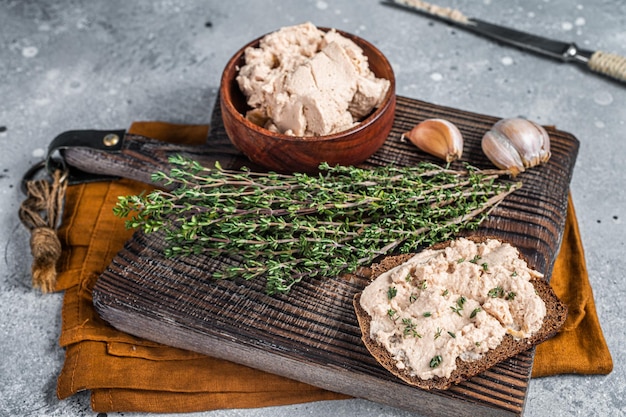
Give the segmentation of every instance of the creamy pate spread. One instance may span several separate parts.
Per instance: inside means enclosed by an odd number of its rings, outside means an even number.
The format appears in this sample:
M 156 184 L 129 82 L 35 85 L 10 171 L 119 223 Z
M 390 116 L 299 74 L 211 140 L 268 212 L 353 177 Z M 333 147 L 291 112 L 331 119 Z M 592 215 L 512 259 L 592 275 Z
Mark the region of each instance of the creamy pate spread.
M 478 360 L 490 349 L 497 347 L 507 333 L 518 339 L 529 337 L 541 328 L 546 311 L 545 303 L 536 293 L 530 279 L 543 276 L 538 272 L 530 269 L 513 246 L 494 239 L 479 243 L 461 237 L 442 250 L 429 249 L 417 254 L 406 262 L 382 274 L 366 287 L 361 296 L 361 306 L 371 316 L 370 338 L 380 344 L 390 353 L 399 369 L 404 369 L 413 376 L 429 379 L 435 376 L 448 377 L 456 367 L 456 357 L 466 361 Z
M 389 80 L 376 77 L 369 67 L 368 60 L 361 49 L 351 40 L 332 30 L 324 32 L 309 22 L 300 25 L 285 27 L 262 38 L 258 47 L 250 47 L 245 49 L 245 65 L 240 68 L 237 81 L 251 108 L 246 117 L 250 120 L 273 131 L 296 136 L 318 136 L 332 134 L 351 128 L 380 105 L 390 86 Z

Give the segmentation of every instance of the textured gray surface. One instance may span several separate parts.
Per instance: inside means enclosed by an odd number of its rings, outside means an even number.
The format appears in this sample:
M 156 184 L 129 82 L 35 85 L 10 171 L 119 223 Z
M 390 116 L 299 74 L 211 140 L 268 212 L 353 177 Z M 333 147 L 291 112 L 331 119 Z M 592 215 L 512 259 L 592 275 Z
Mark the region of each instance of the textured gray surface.
M 522 116 L 571 132 L 582 142 L 571 185 L 598 312 L 616 367 L 609 376 L 558 376 L 531 380 L 525 416 L 614 416 L 626 414 L 626 342 L 624 302 L 626 296 L 625 261 L 626 177 L 622 162 L 626 154 L 626 86 L 586 71 L 506 47 L 416 15 L 380 6 L 377 1 L 174 1 L 37 1 L 5 0 L 0 3 L 0 245 L 2 249 L 0 277 L 0 416 L 69 416 L 92 415 L 87 392 L 63 401 L 56 400 L 55 387 L 64 354 L 59 344 L 61 294 L 43 295 L 30 288 L 28 235 L 15 214 L 23 197 L 18 189 L 22 173 L 41 159 L 50 140 L 64 130 L 126 128 L 134 120 L 159 120 L 181 123 L 208 123 L 218 87 L 220 73 L 228 58 L 246 41 L 277 28 L 306 21 L 359 34 L 378 46 L 389 58 L 395 68 L 398 94 L 446 106 L 503 117 Z M 443 0 L 438 4 L 460 8 L 467 14 L 555 38 L 575 41 L 582 47 L 626 54 L 626 3 L 619 0 L 511 0 L 506 2 Z M 412 414 L 359 399 L 284 407 L 195 413 L 190 416 L 269 416 L 292 415 L 407 416 Z

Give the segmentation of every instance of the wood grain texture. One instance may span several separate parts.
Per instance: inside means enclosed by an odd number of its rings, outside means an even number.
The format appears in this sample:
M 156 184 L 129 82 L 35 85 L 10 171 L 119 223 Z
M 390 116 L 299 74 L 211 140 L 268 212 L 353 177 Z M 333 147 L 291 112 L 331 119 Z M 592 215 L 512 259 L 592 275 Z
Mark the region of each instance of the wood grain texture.
M 287 296 L 265 296 L 263 282 L 217 281 L 210 278 L 211 270 L 237 260 L 199 256 L 171 259 L 163 258 L 164 241 L 157 236 L 137 232 L 98 280 L 93 292 L 94 305 L 101 317 L 120 330 L 151 340 L 229 360 L 332 390 L 428 415 L 447 416 L 514 416 L 522 414 L 535 351 L 529 350 L 499 364 L 487 371 L 446 391 L 426 391 L 406 385 L 381 367 L 362 344 L 360 331 L 352 306 L 352 297 L 368 283 L 367 267 L 355 275 L 306 280 Z M 530 266 L 544 273 L 549 278 L 561 241 L 565 220 L 569 185 L 578 149 L 578 141 L 570 134 L 548 127 L 552 146 L 552 156 L 549 163 L 519 175 L 524 187 L 507 198 L 476 233 L 501 237 L 516 245 L 529 261 Z M 456 124 L 464 135 L 466 144 L 463 159 L 480 168 L 492 167 L 480 149 L 480 138 L 498 118 L 452 109 L 398 96 L 395 124 L 388 140 L 363 166 L 387 164 L 407 165 L 428 157 L 409 143 L 401 140 L 401 135 L 423 119 L 436 117 L 445 118 Z M 217 105 L 207 147 L 224 148 L 228 141 L 220 122 L 219 107 Z M 238 165 L 245 162 L 229 154 L 228 159 Z

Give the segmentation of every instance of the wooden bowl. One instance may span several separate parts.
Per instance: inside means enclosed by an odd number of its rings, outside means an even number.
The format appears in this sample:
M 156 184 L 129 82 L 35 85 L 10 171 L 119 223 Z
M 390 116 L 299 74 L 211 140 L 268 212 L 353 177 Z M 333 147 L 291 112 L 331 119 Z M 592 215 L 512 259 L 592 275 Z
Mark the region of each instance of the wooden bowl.
M 250 42 L 239 50 L 228 62 L 222 74 L 220 90 L 220 103 L 223 122 L 226 132 L 234 146 L 244 154 L 253 162 L 273 171 L 284 172 L 316 172 L 321 161 L 334 165 L 357 165 L 365 160 L 380 148 L 386 139 L 392 127 L 396 107 L 395 78 L 391 65 L 383 54 L 370 43 L 354 35 L 337 30 L 337 32 L 355 42 L 364 52 L 368 59 L 370 68 L 376 76 L 390 81 L 390 87 L 382 104 L 360 123 L 349 130 L 326 136 L 310 136 L 304 137 L 292 136 L 270 131 L 251 122 L 243 116 L 249 108 L 236 80 L 239 68 L 244 65 L 244 52 L 247 47 L 257 47 L 262 37 Z

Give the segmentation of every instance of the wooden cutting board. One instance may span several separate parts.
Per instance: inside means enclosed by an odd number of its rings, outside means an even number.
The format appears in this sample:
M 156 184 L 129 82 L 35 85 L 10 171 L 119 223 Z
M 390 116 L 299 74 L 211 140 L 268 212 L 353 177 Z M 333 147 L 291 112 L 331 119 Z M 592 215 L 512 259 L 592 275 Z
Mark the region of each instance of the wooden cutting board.
M 535 350 L 524 352 L 461 384 L 444 391 L 427 391 L 408 386 L 381 367 L 364 347 L 352 304 L 352 297 L 368 283 L 367 274 L 306 280 L 287 295 L 267 297 L 262 282 L 216 281 L 210 278 L 210 272 L 231 260 L 194 256 L 167 260 L 162 254 L 165 244 L 159 235 L 147 235 L 137 232 L 98 280 L 93 291 L 94 306 L 101 317 L 118 329 L 143 338 L 239 363 L 338 392 L 433 416 L 514 416 L 522 414 Z M 571 134 L 547 127 L 551 139 L 552 157 L 547 164 L 518 175 L 524 186 L 507 198 L 480 227 L 477 233 L 499 237 L 516 245 L 529 261 L 529 265 L 549 277 L 561 242 L 566 214 L 568 191 L 579 143 Z M 394 127 L 384 146 L 362 166 L 387 164 L 409 165 L 429 158 L 401 138 L 401 134 L 426 118 L 445 118 L 456 124 L 465 137 L 464 160 L 479 168 L 492 168 L 480 149 L 480 139 L 498 118 L 435 105 L 399 96 Z M 222 126 L 219 105 L 215 106 L 208 144 L 222 152 L 229 142 Z M 240 155 L 228 160 L 232 166 L 246 162 Z

